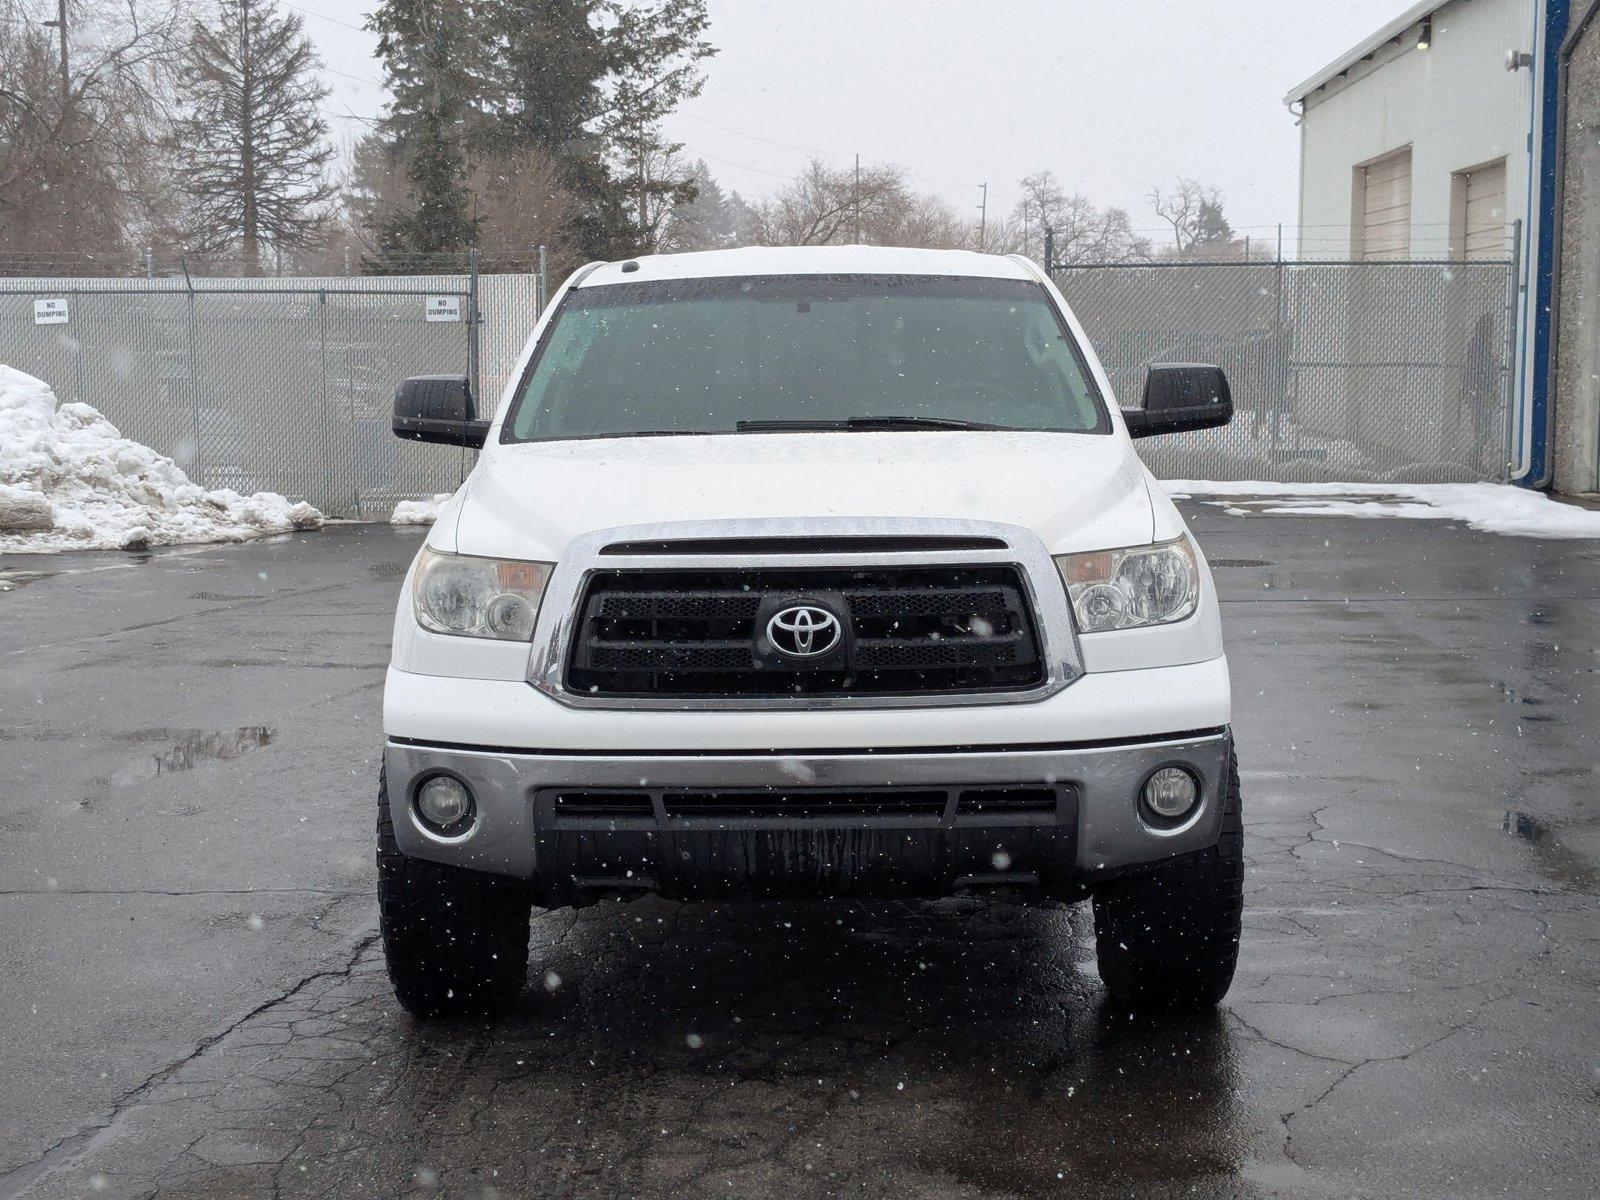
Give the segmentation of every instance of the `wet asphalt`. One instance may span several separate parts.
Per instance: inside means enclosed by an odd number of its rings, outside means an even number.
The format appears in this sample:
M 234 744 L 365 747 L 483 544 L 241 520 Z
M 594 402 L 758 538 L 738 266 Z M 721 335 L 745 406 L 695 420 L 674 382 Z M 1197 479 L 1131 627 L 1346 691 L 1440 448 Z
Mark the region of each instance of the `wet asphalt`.
M 382 676 L 396 589 L 419 532 L 355 525 L 244 546 L 0 559 L 0 1195 L 32 1197 L 571 1196 L 1589 1197 L 1600 1193 L 1600 753 L 1600 543 L 1505 539 L 1442 523 L 1225 515 L 1212 506 L 1188 507 L 1223 591 L 1245 793 L 1248 869 L 1241 970 L 1221 1011 L 1185 1020 L 1130 1018 L 1102 1002 L 1085 913 L 954 901 L 886 906 L 679 905 L 656 901 L 534 915 L 531 985 L 517 1010 L 495 1021 L 426 1028 L 397 1010 L 375 941 L 372 833 Z

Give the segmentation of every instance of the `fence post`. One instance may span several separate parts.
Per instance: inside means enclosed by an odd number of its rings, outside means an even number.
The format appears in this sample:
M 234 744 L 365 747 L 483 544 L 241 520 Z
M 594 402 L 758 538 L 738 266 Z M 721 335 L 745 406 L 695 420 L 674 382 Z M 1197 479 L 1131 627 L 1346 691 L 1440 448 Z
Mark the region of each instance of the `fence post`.
M 479 256 L 477 248 L 469 250 L 468 311 L 468 374 L 473 398 L 478 404 L 482 404 L 479 356 Z
M 1047 227 L 1044 232 L 1044 269 L 1047 277 L 1053 277 L 1054 267 L 1054 229 Z
M 547 247 L 541 243 L 538 247 L 537 304 L 537 315 L 542 312 L 548 301 L 549 292 L 548 285 L 547 256 Z
M 196 294 L 185 256 L 180 258 L 188 298 L 188 371 L 190 386 L 191 412 L 191 429 L 194 446 L 191 458 L 192 477 L 206 487 L 203 471 L 202 444 L 199 415 L 201 398 L 200 393 Z
M 1271 398 L 1271 437 L 1274 456 L 1279 453 L 1281 441 L 1281 425 L 1288 403 L 1288 387 L 1290 354 L 1286 342 L 1286 327 L 1284 307 L 1284 269 L 1280 224 L 1274 274 L 1274 324 L 1272 345 L 1274 354 L 1273 375 L 1277 394 Z
M 334 451 L 331 438 L 331 418 L 328 389 L 328 311 L 326 290 L 319 290 L 317 297 L 319 348 L 319 409 L 324 460 L 324 484 L 323 503 L 330 506 L 334 496 Z M 350 474 L 351 500 L 357 516 L 361 517 L 358 473 L 355 462 L 347 459 L 346 466 Z
M 1504 442 L 1505 458 L 1503 464 L 1502 481 L 1509 479 L 1511 465 L 1515 460 L 1516 451 L 1512 441 L 1515 435 L 1515 423 L 1518 346 L 1522 311 L 1521 300 L 1522 218 L 1513 221 L 1511 256 L 1508 285 L 1507 338 L 1504 393 L 1505 399 Z
M 481 389 L 480 351 L 479 276 L 479 251 L 474 247 L 469 251 L 468 310 L 468 374 L 471 394 L 482 415 L 484 400 Z M 458 485 L 464 481 L 476 454 L 464 446 L 458 451 Z

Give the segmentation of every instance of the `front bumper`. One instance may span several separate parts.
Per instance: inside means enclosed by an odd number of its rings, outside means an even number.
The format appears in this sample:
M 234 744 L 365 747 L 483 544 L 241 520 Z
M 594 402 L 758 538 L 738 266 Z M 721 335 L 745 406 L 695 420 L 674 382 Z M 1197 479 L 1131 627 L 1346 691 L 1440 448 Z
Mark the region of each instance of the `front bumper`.
M 1118 870 L 1216 844 L 1231 740 L 1225 727 L 1163 738 L 1049 745 L 802 752 L 537 752 L 445 745 L 391 737 L 383 755 L 397 842 L 408 855 L 529 881 L 550 902 L 580 901 L 587 895 L 636 890 L 686 897 L 714 895 L 940 895 L 968 887 L 1017 885 L 1065 897 Z M 1169 763 L 1187 765 L 1201 781 L 1202 798 L 1193 815 L 1175 829 L 1156 829 L 1143 822 L 1134 801 L 1148 773 Z M 441 839 L 422 825 L 411 802 L 417 785 L 438 771 L 453 774 L 469 785 L 477 801 L 477 821 L 463 837 Z M 887 788 L 948 796 L 931 811 L 830 813 L 822 802 L 796 815 L 792 802 L 809 794 L 866 792 Z M 966 809 L 963 792 L 1004 787 L 1050 790 L 1057 799 L 1044 812 Z M 674 815 L 673 796 L 729 790 L 757 799 L 731 815 Z M 623 816 L 565 814 L 555 796 L 570 790 L 614 792 L 632 806 Z

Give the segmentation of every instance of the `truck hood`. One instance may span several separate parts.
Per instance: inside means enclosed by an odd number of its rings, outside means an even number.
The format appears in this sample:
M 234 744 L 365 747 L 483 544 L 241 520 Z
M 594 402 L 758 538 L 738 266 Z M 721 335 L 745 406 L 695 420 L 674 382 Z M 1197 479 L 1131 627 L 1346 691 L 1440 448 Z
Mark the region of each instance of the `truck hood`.
M 490 446 L 455 502 L 446 509 L 429 540 L 435 547 L 473 555 L 555 561 L 574 538 L 601 529 L 648 523 L 739 518 L 870 517 L 950 517 L 1026 526 L 1039 535 L 1049 552 L 1060 553 L 1148 543 L 1153 537 L 1153 510 L 1144 470 L 1127 441 L 1115 435 L 973 431 L 972 432 L 821 432 L 593 439 Z

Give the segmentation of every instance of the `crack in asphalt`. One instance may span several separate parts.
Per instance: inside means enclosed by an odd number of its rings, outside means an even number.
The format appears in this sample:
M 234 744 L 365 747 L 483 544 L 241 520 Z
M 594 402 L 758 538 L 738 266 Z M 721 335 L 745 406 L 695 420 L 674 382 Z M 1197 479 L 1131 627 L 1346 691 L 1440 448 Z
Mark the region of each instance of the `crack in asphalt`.
M 93 1148 L 96 1140 L 113 1129 L 120 1117 L 163 1083 L 240 1028 L 266 1012 L 292 999 L 313 982 L 329 978 L 348 978 L 361 958 L 377 941 L 379 934 L 373 930 L 357 939 L 344 967 L 313 972 L 304 976 L 286 990 L 254 1007 L 217 1032 L 203 1039 L 188 1053 L 152 1073 L 138 1084 L 122 1093 L 103 1116 L 90 1125 L 63 1136 L 35 1158 L 0 1175 L 0 1195 L 14 1195 L 72 1164 L 74 1160 Z
M 1305 1170 L 1305 1166 L 1295 1156 L 1293 1124 L 1296 1120 L 1308 1115 L 1324 1102 L 1343 1084 L 1363 1068 L 1377 1064 L 1403 1062 L 1436 1046 L 1469 1029 L 1477 1031 L 1475 1022 L 1478 1014 L 1483 1008 L 1508 998 L 1510 993 L 1506 992 L 1486 1000 L 1475 1009 L 1470 1011 L 1466 1020 L 1451 1027 L 1437 1037 L 1428 1040 L 1401 1054 L 1368 1056 L 1354 1062 L 1324 1089 L 1309 1101 L 1279 1116 L 1284 1128 L 1283 1152 L 1289 1160 Z

